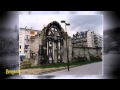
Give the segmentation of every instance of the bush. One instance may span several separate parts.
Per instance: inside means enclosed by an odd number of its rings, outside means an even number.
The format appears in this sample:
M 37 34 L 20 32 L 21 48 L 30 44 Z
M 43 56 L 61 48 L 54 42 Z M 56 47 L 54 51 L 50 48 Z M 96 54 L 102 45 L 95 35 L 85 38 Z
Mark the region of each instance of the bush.
M 31 62 L 29 61 L 23 61 L 22 63 L 21 61 L 20 67 L 21 69 L 31 67 Z
M 90 60 L 101 60 L 101 58 L 97 56 L 96 57 L 90 56 Z
M 85 57 L 74 57 L 72 61 L 74 63 L 83 62 L 81 61 L 86 61 L 88 59 Z

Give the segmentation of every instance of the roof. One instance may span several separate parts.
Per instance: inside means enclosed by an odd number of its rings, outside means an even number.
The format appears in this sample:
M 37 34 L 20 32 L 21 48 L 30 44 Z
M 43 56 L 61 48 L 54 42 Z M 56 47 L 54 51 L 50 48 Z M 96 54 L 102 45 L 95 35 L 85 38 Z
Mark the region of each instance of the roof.
M 20 30 L 23 29 L 24 30 L 35 31 L 39 32 L 41 30 L 30 29 L 24 28 L 20 28 Z
M 103 36 L 98 33 L 94 33 L 94 35 L 96 35 L 101 37 Z

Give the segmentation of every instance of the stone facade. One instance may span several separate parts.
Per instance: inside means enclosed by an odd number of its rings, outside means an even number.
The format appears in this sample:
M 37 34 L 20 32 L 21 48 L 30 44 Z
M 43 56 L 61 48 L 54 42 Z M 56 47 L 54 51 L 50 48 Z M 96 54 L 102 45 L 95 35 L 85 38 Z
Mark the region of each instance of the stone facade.
M 67 61 L 67 48 L 68 50 L 68 57 L 70 61 L 72 58 L 71 53 L 72 55 L 72 51 L 71 36 L 70 38 L 67 33 L 67 37 L 67 43 L 69 47 L 66 48 L 66 32 L 64 32 L 63 28 L 55 21 L 53 21 L 53 22 L 47 25 L 47 27 L 44 27 L 43 30 L 39 32 L 34 41 L 30 41 L 32 42 L 31 45 L 31 53 L 32 51 L 31 56 L 34 57 L 35 57 L 35 64 L 33 65 L 39 65 L 41 63 L 60 63 L 58 62 L 66 63 Z M 54 33 L 57 33 L 57 35 L 60 35 L 56 38 L 58 39 L 54 38 L 56 36 L 52 36 L 48 35 L 50 34 L 50 29 L 48 29 L 52 27 L 53 26 L 58 28 L 58 31 Z
M 90 57 L 100 57 L 98 58 L 102 59 L 102 48 L 95 48 L 81 47 L 73 47 L 73 51 L 72 49 L 73 54 L 72 57 L 75 58 L 81 57 L 82 58 L 87 58 L 85 59 L 90 60 Z

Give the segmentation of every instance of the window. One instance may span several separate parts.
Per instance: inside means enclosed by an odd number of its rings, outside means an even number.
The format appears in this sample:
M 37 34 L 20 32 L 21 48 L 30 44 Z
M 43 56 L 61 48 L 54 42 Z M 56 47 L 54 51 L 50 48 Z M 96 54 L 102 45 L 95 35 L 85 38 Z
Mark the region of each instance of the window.
M 76 39 L 75 35 L 74 38 L 75 39 Z
M 30 32 L 29 31 L 25 31 L 25 34 L 29 34 Z
M 29 35 L 25 35 L 25 39 L 29 39 Z
M 77 40 L 79 37 L 80 36 L 77 36 Z
M 57 29 L 54 30 L 57 31 Z
M 25 45 L 25 49 L 28 49 L 29 45 Z
M 51 35 L 51 32 L 49 30 L 48 35 Z
M 21 50 L 21 46 L 20 44 L 20 48 Z
M 49 43 L 52 44 L 52 42 Z
M 52 46 L 52 42 L 50 40 L 49 45 L 50 46 Z
M 52 50 L 50 48 L 49 50 L 49 54 L 52 54 Z
M 84 37 L 86 37 L 86 34 L 84 32 Z
M 24 52 L 27 53 L 27 51 Z

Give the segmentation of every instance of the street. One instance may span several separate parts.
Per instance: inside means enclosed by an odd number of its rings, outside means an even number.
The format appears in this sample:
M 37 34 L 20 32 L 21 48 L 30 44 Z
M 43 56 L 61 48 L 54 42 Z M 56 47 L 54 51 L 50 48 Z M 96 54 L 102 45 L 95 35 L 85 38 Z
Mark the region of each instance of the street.
M 50 73 L 46 74 L 43 75 L 102 75 L 102 62 L 96 62 L 98 63 L 94 63 L 81 66 L 72 68 L 70 68 L 70 71 L 67 71 L 67 69 L 63 70 Z
M 45 74 L 42 76 L 47 75 L 45 76 L 50 75 L 57 75 L 52 78 L 114 78 L 113 76 L 116 76 L 112 74 L 115 74 L 114 73 L 114 71 L 117 67 L 118 69 L 120 65 L 119 59 L 120 61 L 119 53 L 112 53 L 114 52 L 108 54 L 104 54 L 103 59 L 103 63 L 104 61 L 103 65 L 104 71 L 103 69 L 104 73 L 104 76 L 100 77 L 93 76 L 95 75 L 99 75 L 102 74 L 102 62 L 99 62 L 90 64 L 77 67 L 73 68 L 70 68 L 70 71 L 67 71 L 67 69 L 65 70 L 58 71 L 47 74 Z M 30 75 L 29 76 L 27 75 L 24 75 L 20 77 L 25 78 L 29 78 L 33 78 L 33 77 L 34 76 L 34 78 L 39 78 L 42 79 L 40 78 L 44 78 L 46 77 L 39 76 L 39 75 L 35 77 L 35 76 L 33 75 Z M 89 77 L 83 76 L 81 77 L 80 75 L 86 75 Z M 92 76 L 94 77 L 88 76 L 89 75 L 94 75 Z M 74 75 L 73 77 L 69 75 Z M 77 77 L 74 76 L 76 75 Z M 110 76 L 112 75 L 112 77 Z

